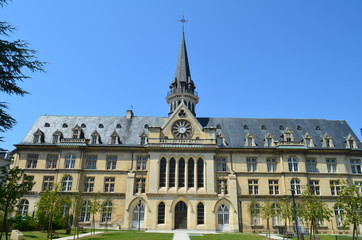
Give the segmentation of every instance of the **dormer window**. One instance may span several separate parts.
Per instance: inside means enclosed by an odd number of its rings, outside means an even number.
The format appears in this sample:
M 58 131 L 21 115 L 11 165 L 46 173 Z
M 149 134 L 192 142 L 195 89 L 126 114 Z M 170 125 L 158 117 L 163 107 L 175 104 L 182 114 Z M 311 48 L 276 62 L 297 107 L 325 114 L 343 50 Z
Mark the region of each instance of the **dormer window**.
M 279 130 L 284 130 L 284 128 L 281 124 L 279 127 Z
M 264 142 L 265 140 L 265 142 L 264 146 L 267 147 L 274 147 L 275 145 L 273 136 L 269 133 L 266 135 Z
M 62 128 L 67 128 L 69 126 L 65 123 L 63 123 Z
M 78 139 L 82 138 L 82 130 L 77 124 L 72 130 L 72 138 L 74 139 Z
M 262 125 L 261 128 L 262 130 L 266 130 L 266 126 L 264 125 Z
M 249 129 L 247 125 L 244 125 L 243 128 L 244 129 L 246 130 Z
M 110 143 L 113 145 L 119 144 L 119 135 L 114 131 L 111 136 Z
M 53 137 L 52 142 L 53 144 L 57 144 L 60 143 L 60 140 L 62 136 L 62 134 L 58 129 L 54 134 L 53 132 Z
M 256 145 L 254 137 L 249 133 L 246 137 L 245 140 L 245 145 L 243 146 L 248 147 L 255 147 Z
M 44 126 L 45 127 L 50 127 L 50 124 L 49 123 L 45 123 Z
M 297 130 L 302 130 L 302 127 L 301 126 L 297 126 Z
M 144 145 L 147 144 L 147 139 L 148 141 L 147 137 L 148 136 L 144 133 L 143 132 L 140 136 L 140 145 Z
M 116 126 L 116 128 L 121 128 L 121 124 L 118 123 Z
M 322 141 L 322 147 L 331 148 L 335 147 L 334 146 L 332 139 L 328 134 L 325 134 Z
M 86 124 L 82 123 L 81 126 L 81 128 L 86 128 Z
M 100 136 L 97 131 L 94 131 L 91 136 L 91 144 L 99 144 L 101 143 Z
M 290 142 L 294 141 L 294 137 L 292 132 L 288 127 L 283 134 L 283 141 Z
M 314 147 L 313 139 L 311 137 L 307 132 L 304 137 L 304 142 L 306 147 Z
M 354 138 L 351 134 L 349 134 L 346 139 L 346 148 L 354 149 L 358 148 L 357 144 Z
M 33 139 L 33 143 L 37 144 L 40 143 L 44 142 L 44 134 L 39 128 L 34 134 Z
M 104 128 L 104 125 L 103 124 L 99 124 L 98 128 L 99 127 L 100 128 Z
M 217 140 L 217 146 L 221 147 L 226 145 L 225 142 L 225 136 L 221 133 L 219 133 L 216 140 Z

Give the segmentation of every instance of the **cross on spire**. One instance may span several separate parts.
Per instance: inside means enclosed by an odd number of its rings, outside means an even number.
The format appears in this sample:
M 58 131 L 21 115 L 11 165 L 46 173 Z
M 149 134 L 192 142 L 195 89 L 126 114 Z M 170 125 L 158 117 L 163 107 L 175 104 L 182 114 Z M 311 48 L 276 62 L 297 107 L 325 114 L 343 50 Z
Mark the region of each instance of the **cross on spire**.
M 189 21 L 184 18 L 184 14 L 182 14 L 182 19 L 178 20 L 179 21 L 182 23 L 182 32 L 184 32 L 184 23 L 188 22 Z

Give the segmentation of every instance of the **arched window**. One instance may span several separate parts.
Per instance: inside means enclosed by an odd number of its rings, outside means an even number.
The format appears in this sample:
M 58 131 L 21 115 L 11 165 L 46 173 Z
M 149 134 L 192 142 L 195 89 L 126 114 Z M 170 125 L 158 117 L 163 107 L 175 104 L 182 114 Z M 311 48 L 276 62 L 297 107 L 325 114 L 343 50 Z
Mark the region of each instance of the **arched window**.
M 160 164 L 160 168 L 159 183 L 159 187 L 165 187 L 166 185 L 166 159 L 164 158 L 162 158 Z
M 175 187 L 175 171 L 176 163 L 174 158 L 171 158 L 169 168 L 169 187 Z
M 86 200 L 88 201 L 84 201 L 81 209 L 80 222 L 89 222 L 90 220 L 90 201 Z
M 75 164 L 75 160 L 76 158 L 75 154 L 68 154 L 67 156 L 66 154 L 65 161 L 65 168 L 74 168 Z
M 68 175 L 69 176 L 65 176 L 63 179 L 62 184 L 62 191 L 71 191 L 72 185 L 72 176 Z
M 188 187 L 194 187 L 194 161 L 191 157 L 188 162 Z
M 298 159 L 295 157 L 289 157 L 288 159 L 288 163 L 289 171 L 292 172 L 297 172 L 298 170 Z
M 200 224 L 204 224 L 204 207 L 203 203 L 200 202 L 197 206 L 197 222 L 198 226 Z
M 250 207 L 251 221 L 251 225 L 254 226 L 260 225 L 260 205 L 257 203 L 253 203 Z
M 281 212 L 280 205 L 276 203 L 273 203 L 272 206 L 272 224 L 273 226 L 280 225 L 280 216 Z
M 165 204 L 162 202 L 161 202 L 158 207 L 158 224 L 164 224 L 165 222 Z
M 111 201 L 107 201 L 103 204 L 102 211 L 102 216 L 101 221 L 102 223 L 111 222 L 112 216 L 112 203 Z
M 291 188 L 295 195 L 299 195 L 301 194 L 301 190 L 300 181 L 299 179 L 292 179 L 291 182 Z
M 204 163 L 202 159 L 200 157 L 197 162 L 197 187 L 201 188 L 204 187 Z
M 340 205 L 336 204 L 334 207 L 334 210 L 336 222 L 336 226 L 339 227 L 343 227 L 343 217 L 342 219 L 343 214 L 343 210 Z
M 27 215 L 29 206 L 29 201 L 27 199 L 23 199 L 19 202 L 18 209 L 18 215 L 24 216 Z
M 178 176 L 178 187 L 185 187 L 185 161 L 182 157 L 179 161 Z

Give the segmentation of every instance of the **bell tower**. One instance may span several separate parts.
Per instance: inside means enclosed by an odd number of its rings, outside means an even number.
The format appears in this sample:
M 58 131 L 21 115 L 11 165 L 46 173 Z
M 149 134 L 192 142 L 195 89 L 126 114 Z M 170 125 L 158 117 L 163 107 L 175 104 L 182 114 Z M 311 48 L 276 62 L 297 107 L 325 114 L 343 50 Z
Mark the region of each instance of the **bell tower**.
M 191 78 L 185 40 L 185 35 L 183 31 L 182 34 L 181 44 L 178 57 L 176 69 L 175 76 L 170 86 L 170 90 L 167 95 L 166 100 L 169 107 L 169 115 L 171 115 L 180 104 L 184 103 L 191 112 L 196 116 L 196 105 L 199 100 L 197 93 L 195 90 L 195 85 Z

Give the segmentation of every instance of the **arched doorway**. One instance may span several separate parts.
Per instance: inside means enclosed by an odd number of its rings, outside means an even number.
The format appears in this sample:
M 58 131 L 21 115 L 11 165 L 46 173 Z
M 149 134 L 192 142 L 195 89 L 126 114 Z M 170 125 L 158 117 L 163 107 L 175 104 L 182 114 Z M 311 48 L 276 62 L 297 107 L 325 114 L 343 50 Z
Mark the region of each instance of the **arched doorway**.
M 144 215 L 145 211 L 144 210 L 144 206 L 140 203 L 136 205 L 133 211 L 133 217 L 132 228 L 143 228 L 144 226 Z
M 218 231 L 229 231 L 229 210 L 227 206 L 223 205 L 221 205 L 218 209 Z
M 174 219 L 175 225 L 175 229 L 187 229 L 187 205 L 182 201 L 181 201 L 177 203 L 175 207 L 175 215 Z

